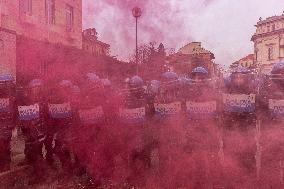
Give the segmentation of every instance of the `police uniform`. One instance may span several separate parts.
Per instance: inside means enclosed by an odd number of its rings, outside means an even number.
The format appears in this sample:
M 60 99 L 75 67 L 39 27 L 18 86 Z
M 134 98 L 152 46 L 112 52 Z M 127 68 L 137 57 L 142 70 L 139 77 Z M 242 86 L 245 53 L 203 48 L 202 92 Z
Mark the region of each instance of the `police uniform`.
M 46 107 L 43 98 L 43 94 L 41 90 L 42 84 L 42 80 L 32 80 L 26 89 L 23 90 L 24 94 L 18 96 L 17 109 L 18 124 L 21 129 L 24 136 L 25 144 L 25 149 L 24 151 L 25 155 L 25 159 L 28 164 L 32 165 L 33 169 L 33 178 L 32 182 L 39 182 L 42 177 L 43 179 L 43 166 L 42 162 L 43 158 L 42 149 L 45 138 L 46 109 L 45 111 Z
M 10 144 L 12 135 L 12 130 L 15 126 L 16 107 L 15 98 L 15 91 L 13 82 L 13 78 L 9 75 L 3 75 L 1 76 L 0 77 L 0 117 L 1 121 L 0 126 L 0 144 L 1 142 L 0 157 L 1 161 L 0 162 L 0 172 L 8 170 L 10 168 L 11 156 L 11 148 Z
M 140 164 L 144 167 L 142 171 L 146 171 L 149 165 L 148 157 L 145 150 L 146 150 L 145 145 L 148 143 L 145 139 L 145 133 L 147 125 L 146 118 L 146 92 L 144 86 L 144 82 L 139 76 L 135 76 L 130 78 L 128 82 L 128 88 L 120 92 L 120 101 L 118 115 L 118 120 L 121 130 L 120 130 L 123 140 L 127 141 L 125 149 L 128 149 L 126 154 L 121 154 L 128 159 L 131 170 L 137 174 L 131 174 L 129 181 L 136 185 L 139 184 L 137 178 L 143 173 L 139 171 L 137 166 Z
M 283 110 L 284 106 L 284 62 L 274 64 L 270 75 L 266 77 L 263 75 L 259 93 L 260 91 L 260 98 L 259 102 L 260 106 L 260 122 L 261 134 L 259 139 L 259 143 L 261 150 L 261 156 L 257 158 L 261 159 L 260 163 L 260 178 L 263 182 L 263 185 L 267 188 L 279 188 L 283 183 L 283 175 L 281 179 L 281 170 L 283 173 L 284 167 L 284 152 L 281 146 L 283 146 L 284 142 L 283 137 L 284 133 L 283 128 L 284 118 L 284 114 Z
M 239 66 L 232 72 L 229 79 L 225 82 L 226 84 L 225 88 L 222 92 L 222 112 L 223 116 L 222 121 L 223 127 L 224 159 L 232 159 L 237 162 L 240 167 L 245 170 L 250 174 L 256 174 L 256 161 L 255 157 L 257 152 L 257 145 L 255 140 L 256 134 L 255 132 L 257 115 L 257 100 L 258 96 L 257 89 L 257 84 L 255 76 L 246 68 Z M 239 182 L 236 180 L 232 179 L 232 182 Z M 240 175 L 241 178 L 243 175 Z
M 239 67 L 231 74 L 229 84 L 225 88 L 222 95 L 222 104 L 224 127 L 238 128 L 242 129 L 246 128 L 250 126 L 254 127 L 255 126 L 257 106 L 257 97 L 258 99 L 257 90 L 257 84 L 253 75 L 247 69 L 242 67 Z M 234 124 L 237 127 L 233 127 Z
M 91 165 L 92 160 L 95 149 L 99 142 L 98 140 L 98 136 L 104 129 L 105 131 L 106 121 L 105 112 L 103 107 L 104 101 L 103 90 L 99 78 L 97 78 L 87 85 L 83 91 L 84 98 L 81 102 L 78 111 L 79 119 L 79 123 L 77 128 L 77 133 L 79 137 L 76 149 L 77 150 L 79 165 L 86 168 L 89 173 L 92 174 Z
M 71 102 L 72 96 L 72 89 L 73 85 L 71 81 L 67 80 L 62 80 L 56 88 L 52 91 L 50 91 L 51 95 L 48 101 L 48 127 L 47 131 L 48 133 L 46 145 L 47 147 L 47 156 L 51 163 L 53 160 L 53 152 L 58 156 L 63 168 L 66 172 L 71 169 L 71 159 L 70 148 L 69 144 L 71 139 L 72 129 L 73 124 L 74 126 L 74 117 L 75 113 L 73 111 Z
M 218 153 L 220 149 L 220 143 L 219 118 L 219 96 L 216 82 L 209 74 L 205 68 L 201 67 L 195 67 L 189 75 L 189 79 L 186 83 L 183 96 L 185 105 L 186 125 L 185 123 L 187 141 L 185 146 L 185 150 L 190 157 L 194 158 L 197 162 L 197 166 L 200 167 L 195 173 L 198 179 L 205 183 L 208 183 L 207 179 L 210 179 L 213 185 L 217 185 L 221 184 L 222 180 L 221 162 Z M 195 154 L 200 155 L 200 160 L 195 158 Z M 203 177 L 207 173 L 208 178 Z M 205 162 L 207 163 L 205 167 Z
M 177 74 L 173 72 L 164 72 L 160 77 L 160 83 L 157 94 L 154 100 L 154 108 L 155 112 L 154 119 L 151 124 L 151 126 L 153 129 L 152 133 L 153 139 L 158 144 L 152 149 L 151 160 L 151 164 L 158 169 L 161 173 L 169 171 L 170 167 L 175 164 L 179 162 L 179 155 L 183 153 L 184 149 L 183 148 L 185 141 L 184 118 L 183 105 L 181 95 L 181 85 L 180 80 Z M 163 185 L 167 183 L 161 183 L 163 187 L 168 187 Z

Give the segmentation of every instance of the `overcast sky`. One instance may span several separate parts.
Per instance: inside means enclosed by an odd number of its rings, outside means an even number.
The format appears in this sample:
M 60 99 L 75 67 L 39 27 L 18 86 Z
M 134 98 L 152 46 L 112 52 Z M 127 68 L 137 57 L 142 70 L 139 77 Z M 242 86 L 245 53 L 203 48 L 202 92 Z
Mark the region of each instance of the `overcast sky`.
M 112 55 L 118 55 L 119 59 L 127 60 L 135 47 L 135 21 L 131 13 L 131 8 L 137 5 L 141 7 L 143 12 L 142 16 L 139 20 L 139 40 L 140 44 L 154 41 L 158 43 L 162 42 L 167 49 L 174 48 L 177 50 L 184 45 L 193 41 L 198 41 L 202 42 L 203 46 L 214 53 L 216 58 L 216 63 L 228 65 L 250 53 L 253 53 L 253 44 L 250 40 L 255 30 L 254 26 L 260 17 L 265 18 L 270 16 L 283 14 L 284 8 L 284 0 L 136 0 L 83 0 L 83 28 L 95 27 L 98 31 L 100 40 L 110 44 Z

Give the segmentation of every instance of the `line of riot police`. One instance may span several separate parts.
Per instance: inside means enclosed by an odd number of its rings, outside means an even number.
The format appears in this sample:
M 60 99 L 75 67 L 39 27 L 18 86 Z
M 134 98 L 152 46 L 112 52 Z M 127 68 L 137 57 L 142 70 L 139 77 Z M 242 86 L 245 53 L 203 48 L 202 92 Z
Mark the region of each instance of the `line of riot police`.
M 43 160 L 53 167 L 55 155 L 57 156 L 62 166 L 65 176 L 69 177 L 74 167 L 79 168 L 101 182 L 105 182 L 109 179 L 117 179 L 117 183 L 126 182 L 132 185 L 143 185 L 147 181 L 142 179 L 145 174 L 154 169 L 159 172 L 160 177 L 165 177 L 169 167 L 174 167 L 176 162 L 182 161 L 184 157 L 198 155 L 195 181 L 191 182 L 192 186 L 200 186 L 205 183 L 212 185 L 219 185 L 225 174 L 221 171 L 222 161 L 226 153 L 240 157 L 244 167 L 254 171 L 256 150 L 254 136 L 243 135 L 247 150 L 240 154 L 230 146 L 232 138 L 230 132 L 235 129 L 249 133 L 251 129 L 256 129 L 257 120 L 261 120 L 265 126 L 272 125 L 272 121 L 281 122 L 284 112 L 284 63 L 276 63 L 273 68 L 270 77 L 254 74 L 245 68 L 239 67 L 234 70 L 229 77 L 224 79 L 211 77 L 205 68 L 197 67 L 183 79 L 173 72 L 167 72 L 161 75 L 159 81 L 155 80 L 145 83 L 138 75 L 129 79 L 125 89 L 115 90 L 111 82 L 107 79 L 101 79 L 94 73 L 86 74 L 78 87 L 68 80 L 63 80 L 52 87 L 46 85 L 41 79 L 34 79 L 17 94 L 12 76 L 4 75 L 0 77 L 0 103 L 1 125 L 0 136 L 1 150 L 0 154 L 2 171 L 9 169 L 11 158 L 10 142 L 13 129 L 17 126 L 23 133 L 25 140 L 25 152 L 26 162 L 34 167 L 36 181 L 44 177 Z M 122 170 L 127 170 L 123 179 L 114 174 L 118 168 Z M 181 181 L 174 184 L 183 187 L 188 184 L 186 180 L 177 179 Z M 161 183 L 165 189 L 169 187 L 169 183 Z M 47 154 L 42 155 L 44 146 Z

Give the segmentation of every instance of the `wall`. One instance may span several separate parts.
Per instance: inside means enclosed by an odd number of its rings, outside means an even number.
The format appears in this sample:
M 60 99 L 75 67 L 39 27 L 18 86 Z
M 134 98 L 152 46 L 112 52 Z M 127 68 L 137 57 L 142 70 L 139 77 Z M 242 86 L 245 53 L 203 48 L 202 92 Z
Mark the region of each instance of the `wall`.
M 81 49 L 82 47 L 82 0 L 55 0 L 55 25 L 50 25 L 46 24 L 45 7 L 45 0 L 32 0 L 32 11 L 31 15 L 27 14 L 20 14 L 19 0 L 0 0 L 1 6 L 1 27 L 7 29 L 16 31 L 18 35 L 23 35 L 26 37 L 38 40 L 51 42 L 52 43 L 61 43 L 68 46 L 74 46 Z M 74 26 L 71 32 L 66 32 L 66 4 L 72 6 L 74 11 Z
M 8 74 L 8 73 L 13 75 L 16 80 L 16 34 L 10 31 L 6 31 L 0 28 L 0 74 Z

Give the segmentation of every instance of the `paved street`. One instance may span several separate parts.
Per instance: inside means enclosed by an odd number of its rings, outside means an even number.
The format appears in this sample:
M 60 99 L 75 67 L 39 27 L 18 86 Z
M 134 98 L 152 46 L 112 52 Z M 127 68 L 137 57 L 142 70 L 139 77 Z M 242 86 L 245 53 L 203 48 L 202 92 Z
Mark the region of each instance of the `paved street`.
M 263 178 L 267 176 L 266 167 L 268 165 L 263 165 L 263 170 L 261 170 L 261 154 L 265 157 L 270 154 L 262 154 L 269 152 L 269 148 L 273 148 L 280 140 L 274 142 L 274 144 L 270 143 L 271 144 L 266 143 L 267 137 L 269 138 L 274 133 L 280 131 L 269 129 L 262 132 L 259 121 L 256 126 L 251 128 L 249 132 L 227 131 L 219 131 L 220 140 L 219 143 L 219 159 L 225 171 L 225 175 L 224 180 L 229 179 L 222 184 L 237 186 L 238 185 L 245 188 L 249 186 L 257 186 L 260 188 L 267 188 L 257 184 L 258 178 L 264 180 Z M 71 176 L 69 179 L 61 180 L 60 177 L 61 172 L 59 163 L 56 160 L 56 170 L 46 166 L 47 173 L 46 180 L 40 184 L 32 185 L 28 185 L 32 172 L 31 167 L 23 165 L 19 166 L 18 164 L 24 160 L 24 143 L 22 134 L 19 132 L 13 131 L 12 148 L 12 159 L 11 170 L 12 171 L 0 174 L 1 183 L 5 182 L 7 188 L 15 189 L 26 188 L 44 188 L 49 189 L 74 187 L 79 188 L 84 186 L 78 184 L 87 178 L 83 176 L 81 177 Z M 246 151 L 246 149 L 251 149 L 252 147 L 253 156 L 244 156 L 246 163 L 252 163 L 245 169 L 236 166 L 238 156 Z M 283 179 L 283 165 L 279 160 L 278 168 L 276 168 L 278 171 L 272 180 L 275 184 L 280 183 Z M 232 174 L 231 170 L 235 170 L 236 171 Z M 263 163 L 267 160 L 263 159 Z M 252 169 L 252 172 L 247 171 Z M 226 183 L 228 180 L 230 184 Z

